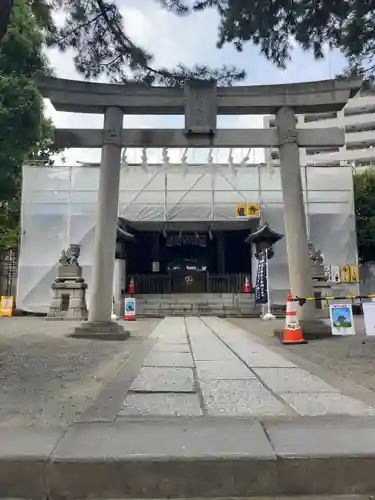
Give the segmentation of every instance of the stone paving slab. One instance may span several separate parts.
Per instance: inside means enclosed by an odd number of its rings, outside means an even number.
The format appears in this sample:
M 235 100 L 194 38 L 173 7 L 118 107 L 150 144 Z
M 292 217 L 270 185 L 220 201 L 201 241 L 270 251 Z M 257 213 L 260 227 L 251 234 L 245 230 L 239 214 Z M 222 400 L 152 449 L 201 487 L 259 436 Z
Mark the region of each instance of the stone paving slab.
M 256 337 L 233 325 L 215 317 L 209 317 L 202 319 L 206 324 L 214 330 L 215 334 L 228 346 L 240 356 L 243 361 L 252 367 L 271 367 L 290 368 L 297 367 L 294 363 L 273 352 L 269 349 L 261 345 Z
M 306 392 L 313 393 L 320 393 L 325 392 L 332 393 L 337 392 L 337 390 L 317 377 L 302 369 L 298 368 L 254 368 L 254 371 L 263 382 L 268 387 L 274 392 L 278 394 L 283 393 L 302 393 Z
M 153 348 L 151 352 L 175 352 L 190 353 L 189 345 L 188 345 L 187 341 L 182 343 L 170 343 L 159 341 L 158 341 Z
M 264 416 L 271 416 L 294 415 L 293 411 L 274 396 L 257 380 L 210 380 L 208 381 L 201 381 L 200 387 L 204 401 L 205 407 L 208 415 L 215 416 L 245 416 L 249 417 Z
M 197 394 L 180 394 L 176 393 L 172 394 L 167 393 L 163 394 L 158 393 L 140 394 L 128 393 L 125 400 L 123 409 L 118 414 L 118 416 L 152 415 L 163 416 L 198 416 L 203 414 Z
M 127 395 L 120 415 L 137 415 L 141 414 L 158 416 L 173 415 L 193 415 L 204 414 L 218 416 L 239 415 L 243 416 L 320 415 L 371 415 L 375 413 L 375 409 L 359 400 L 350 398 L 332 385 L 303 369 L 266 347 L 246 332 L 219 318 L 209 317 L 203 319 L 195 318 L 166 318 L 158 325 L 150 336 L 156 343 L 144 362 Z M 167 343 L 177 338 L 186 338 L 186 344 Z M 159 345 L 167 346 L 157 351 Z M 175 345 L 181 346 L 173 351 Z
M 186 367 L 193 368 L 194 364 L 190 353 L 180 352 L 172 352 L 174 353 L 166 352 L 151 352 L 144 362 L 144 366 L 155 367 Z
M 286 359 L 274 353 L 265 351 L 259 350 L 259 352 L 253 353 L 247 352 L 245 348 L 241 349 L 239 346 L 235 345 L 233 348 L 238 352 L 245 363 L 255 369 L 256 368 L 297 368 L 297 365 Z
M 214 317 L 207 317 L 202 320 L 210 331 L 226 345 L 245 363 L 273 395 L 277 395 L 293 413 L 304 415 L 323 415 L 327 414 L 348 415 L 374 415 L 375 409 L 359 400 L 340 394 L 337 388 L 305 370 L 261 344 L 256 337 L 224 320 Z M 220 396 L 224 400 L 231 397 L 229 391 L 224 397 L 224 390 Z
M 193 372 L 191 368 L 143 367 L 129 389 L 136 392 L 173 392 L 177 393 L 186 392 L 195 392 Z
M 155 330 L 151 333 L 150 338 L 153 339 L 163 340 L 168 339 L 169 342 L 180 343 L 186 343 L 187 339 L 185 326 L 185 322 L 184 318 L 167 317 L 155 328 Z
M 284 394 L 280 394 L 283 400 L 288 404 L 300 415 L 304 416 L 335 415 L 349 415 L 354 416 L 375 415 L 375 409 L 360 401 L 351 397 L 336 393 L 288 393 Z
M 239 360 L 235 360 L 195 361 L 196 368 L 199 381 L 206 380 L 237 380 L 256 379 L 255 375 L 243 364 Z
M 230 360 L 234 360 L 238 359 L 233 355 L 233 353 L 223 346 L 210 345 L 210 343 L 198 344 L 192 341 L 192 346 L 193 357 L 195 361 L 212 361 L 221 360 L 225 361 Z

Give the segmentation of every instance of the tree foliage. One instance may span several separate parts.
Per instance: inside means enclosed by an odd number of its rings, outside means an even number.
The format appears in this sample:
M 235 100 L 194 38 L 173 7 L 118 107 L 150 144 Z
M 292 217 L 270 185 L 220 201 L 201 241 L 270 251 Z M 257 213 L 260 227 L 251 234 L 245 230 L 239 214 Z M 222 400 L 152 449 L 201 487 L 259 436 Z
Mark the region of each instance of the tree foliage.
M 232 43 L 240 53 L 247 41 L 257 45 L 264 56 L 281 68 L 285 68 L 291 56 L 293 46 L 295 42 L 305 50 L 312 50 L 317 59 L 324 58 L 326 46 L 341 50 L 348 62 L 347 73 L 367 73 L 373 77 L 375 70 L 375 1 L 369 0 L 212 0 L 158 0 L 167 8 L 179 15 L 211 9 L 217 9 L 219 20 L 217 45 L 220 49 L 225 43 Z
M 361 262 L 375 261 L 375 170 L 370 168 L 361 172 L 357 172 L 354 176 L 355 209 L 356 217 L 357 238 L 359 255 Z
M 26 159 L 39 157 L 40 153 L 45 161 L 49 161 L 49 149 L 52 144 L 52 123 L 44 118 L 43 111 L 43 102 L 34 82 L 34 76 L 40 71 L 45 72 L 47 68 L 46 61 L 43 54 L 43 36 L 26 0 L 15 0 L 9 26 L 0 46 L 0 201 L 0 250 L 17 246 L 20 205 L 20 198 L 22 178 L 22 167 Z
M 291 56 L 293 46 L 295 42 L 306 50 L 312 50 L 316 58 L 324 58 L 325 46 L 340 49 L 347 58 L 348 68 L 345 74 L 364 72 L 372 76 L 375 72 L 374 50 L 375 46 L 375 0 L 155 0 L 164 8 L 180 16 L 212 9 L 217 11 L 219 18 L 217 45 L 220 49 L 226 44 L 232 44 L 241 52 L 247 42 L 255 44 L 266 58 L 281 68 L 285 68 Z M 204 66 L 187 67 L 180 65 L 176 68 L 155 68 L 152 54 L 136 44 L 126 32 L 126 25 L 119 9 L 119 3 L 114 0 L 51 0 L 51 4 L 44 0 L 28 0 L 31 6 L 43 25 L 48 28 L 48 44 L 58 46 L 63 50 L 72 47 L 75 51 L 74 61 L 78 72 L 88 78 L 94 78 L 104 74 L 114 82 L 138 81 L 150 85 L 154 84 L 179 85 L 185 78 L 217 78 L 220 84 L 229 85 L 244 78 L 246 73 L 231 66 L 215 69 Z M 52 22 L 51 9 L 60 9 L 66 15 L 65 24 L 58 29 Z
M 175 69 L 157 68 L 153 67 L 153 55 L 137 44 L 127 35 L 124 26 L 124 20 L 116 3 L 108 0 L 95 0 L 88 2 L 84 0 L 56 0 L 57 7 L 62 10 L 66 16 L 64 25 L 61 29 L 50 28 L 48 42 L 50 46 L 57 45 L 62 51 L 72 46 L 75 51 L 74 61 L 77 71 L 87 78 L 95 78 L 101 75 L 107 75 L 112 82 L 125 83 L 129 81 L 142 82 L 148 85 L 155 83 L 169 85 L 179 85 L 187 78 L 215 78 L 222 84 L 227 85 L 244 78 L 245 73 L 230 66 L 224 66 L 219 69 L 213 69 L 203 65 L 197 65 L 192 68 L 188 68 L 181 64 Z

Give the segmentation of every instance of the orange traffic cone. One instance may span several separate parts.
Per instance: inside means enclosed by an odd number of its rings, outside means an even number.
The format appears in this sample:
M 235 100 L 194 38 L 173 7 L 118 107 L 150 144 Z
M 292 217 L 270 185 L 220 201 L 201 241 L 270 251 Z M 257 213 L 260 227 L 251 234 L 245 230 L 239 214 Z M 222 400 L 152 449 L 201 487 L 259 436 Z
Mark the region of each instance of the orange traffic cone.
M 297 309 L 297 302 L 292 301 L 292 294 L 289 292 L 287 300 L 286 309 L 286 316 L 285 320 L 284 333 L 281 342 L 287 345 L 299 344 L 303 344 L 307 343 L 302 334 L 299 322 L 297 318 L 296 307 Z
M 248 277 L 245 277 L 245 279 L 243 289 L 243 293 L 249 293 L 251 292 L 250 285 Z
M 134 280 L 132 277 L 130 280 L 128 292 L 130 295 L 135 294 L 135 285 Z

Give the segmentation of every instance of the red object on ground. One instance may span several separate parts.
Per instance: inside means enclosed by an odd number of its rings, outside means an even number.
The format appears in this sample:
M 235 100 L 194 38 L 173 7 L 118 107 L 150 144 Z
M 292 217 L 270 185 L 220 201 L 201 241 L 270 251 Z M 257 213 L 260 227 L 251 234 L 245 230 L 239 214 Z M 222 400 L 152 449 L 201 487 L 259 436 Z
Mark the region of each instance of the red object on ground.
M 135 294 L 135 287 L 134 280 L 132 277 L 130 280 L 128 292 L 130 294 Z
M 246 276 L 244 283 L 243 289 L 243 293 L 250 293 L 251 291 L 249 280 Z

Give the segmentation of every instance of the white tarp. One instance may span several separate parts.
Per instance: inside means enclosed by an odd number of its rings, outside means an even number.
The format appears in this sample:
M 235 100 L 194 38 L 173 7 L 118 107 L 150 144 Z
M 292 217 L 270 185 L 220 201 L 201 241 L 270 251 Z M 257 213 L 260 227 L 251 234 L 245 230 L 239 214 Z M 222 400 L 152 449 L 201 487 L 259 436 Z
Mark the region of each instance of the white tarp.
M 80 262 L 90 290 L 90 274 L 93 258 L 93 242 L 95 223 L 99 168 L 73 166 L 45 167 L 25 166 L 23 176 L 22 223 L 22 233 L 17 292 L 17 308 L 35 312 L 46 312 L 50 301 L 50 287 L 56 276 L 58 261 L 62 250 L 72 243 L 81 245 Z M 192 166 L 188 169 L 178 166 L 150 166 L 144 169 L 139 165 L 122 167 L 120 186 L 119 216 L 132 221 L 235 221 L 235 206 L 245 202 L 260 202 L 264 219 L 276 230 L 284 233 L 282 194 L 278 167 L 271 171 L 265 165 L 253 166 L 249 165 L 232 170 L 226 165 Z M 307 177 L 308 195 L 304 192 L 308 218 L 310 236 L 316 248 L 321 250 L 326 264 L 357 263 L 354 212 L 352 173 L 351 167 L 301 167 L 304 191 Z M 275 256 L 270 262 L 270 278 L 274 302 L 284 302 L 285 291 L 289 288 L 285 244 L 284 238 L 276 246 Z

